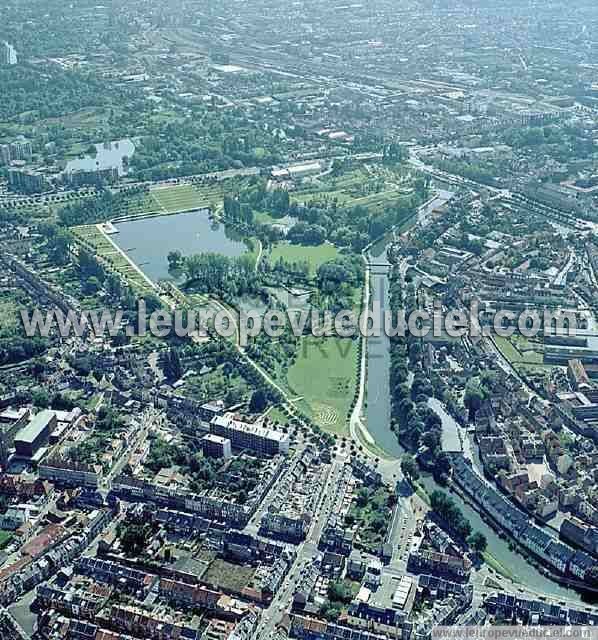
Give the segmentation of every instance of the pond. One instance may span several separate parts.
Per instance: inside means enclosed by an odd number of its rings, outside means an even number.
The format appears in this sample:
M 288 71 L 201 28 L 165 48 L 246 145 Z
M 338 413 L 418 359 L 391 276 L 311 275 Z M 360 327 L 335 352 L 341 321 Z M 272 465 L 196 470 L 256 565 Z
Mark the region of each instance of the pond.
M 66 172 L 83 171 L 92 171 L 117 168 L 119 176 L 126 175 L 128 168 L 128 162 L 135 152 L 135 144 L 129 138 L 117 141 L 98 144 L 95 145 L 96 151 L 96 156 L 87 155 L 83 158 L 72 160 L 67 163 L 66 168 Z
M 110 236 L 144 272 L 152 281 L 177 279 L 168 271 L 168 252 L 178 250 L 185 256 L 201 253 L 216 253 L 230 257 L 239 257 L 247 251 L 247 245 L 240 235 L 211 220 L 206 209 L 167 216 L 163 216 L 120 223 L 116 225 L 118 232 Z

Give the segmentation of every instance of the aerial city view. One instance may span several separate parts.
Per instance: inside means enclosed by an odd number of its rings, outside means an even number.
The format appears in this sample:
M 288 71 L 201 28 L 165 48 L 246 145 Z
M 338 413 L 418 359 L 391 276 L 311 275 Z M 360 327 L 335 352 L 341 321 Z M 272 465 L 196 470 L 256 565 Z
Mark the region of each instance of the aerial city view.
M 110 0 L 4 0 L 0 13 L 0 640 L 400 640 L 598 638 L 598 5 L 595 0 Z

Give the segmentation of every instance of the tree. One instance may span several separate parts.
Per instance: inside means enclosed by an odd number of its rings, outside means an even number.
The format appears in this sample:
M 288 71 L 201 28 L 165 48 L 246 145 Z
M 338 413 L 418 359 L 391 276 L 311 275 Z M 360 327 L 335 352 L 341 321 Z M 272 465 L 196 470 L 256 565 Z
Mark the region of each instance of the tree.
M 138 556 L 143 551 L 147 544 L 147 538 L 148 532 L 146 528 L 140 525 L 130 524 L 124 528 L 120 537 L 123 550 L 127 555 Z
M 32 391 L 32 401 L 35 406 L 39 408 L 47 408 L 50 403 L 50 398 L 48 393 L 45 389 L 41 388 L 37 388 Z
M 333 604 L 338 602 L 346 604 L 350 603 L 352 599 L 352 595 L 351 590 L 348 586 L 341 581 L 335 581 L 329 583 L 328 591 L 328 595 L 329 599 Z
M 430 501 L 432 509 L 437 515 L 446 524 L 447 528 L 453 532 L 462 539 L 466 540 L 471 533 L 471 526 L 469 522 L 463 515 L 459 508 L 455 504 L 452 498 L 441 491 L 435 489 L 430 496 Z
M 402 473 L 408 480 L 413 481 L 418 480 L 419 476 L 419 470 L 416 462 L 414 458 L 410 454 L 406 454 L 402 457 L 400 465 Z
M 162 366 L 164 374 L 168 380 L 173 381 L 179 380 L 182 376 L 184 372 L 179 353 L 176 348 L 171 348 L 164 354 L 163 359 Z
M 181 266 L 181 262 L 183 258 L 181 252 L 177 250 L 168 252 L 167 258 L 169 265 L 169 270 L 178 270 Z
M 97 293 L 101 288 L 101 284 L 99 280 L 96 276 L 91 276 L 84 282 L 84 293 L 88 295 L 93 295 Z
M 478 553 L 481 553 L 485 551 L 487 546 L 487 540 L 484 534 L 480 532 L 475 532 L 469 536 L 467 540 L 468 544 Z
M 470 420 L 474 418 L 476 413 L 480 408 L 484 400 L 484 394 L 480 386 L 475 381 L 471 380 L 466 385 L 464 400 L 464 405 L 468 408 Z
M 249 407 L 250 411 L 254 413 L 261 413 L 266 409 L 267 405 L 267 400 L 266 395 L 263 390 L 259 389 L 254 391 L 251 397 Z

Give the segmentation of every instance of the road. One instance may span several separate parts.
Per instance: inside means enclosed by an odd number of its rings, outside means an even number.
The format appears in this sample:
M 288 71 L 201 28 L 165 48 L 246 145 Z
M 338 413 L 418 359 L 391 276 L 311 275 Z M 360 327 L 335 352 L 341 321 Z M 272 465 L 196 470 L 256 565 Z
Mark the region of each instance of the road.
M 361 335 L 361 356 L 358 375 L 358 397 L 350 416 L 349 423 L 350 436 L 353 441 L 359 444 L 365 440 L 364 447 L 367 451 L 367 443 L 373 441 L 371 437 L 367 432 L 364 427 L 361 420 L 363 410 L 366 380 L 367 352 L 367 338 Z M 364 254 L 362 254 L 365 264 L 364 291 L 364 303 L 363 308 L 368 310 L 370 302 L 370 270 L 369 263 Z
M 106 492 L 110 490 L 113 479 L 118 476 L 129 461 L 132 453 L 137 449 L 143 445 L 152 430 L 163 418 L 162 414 L 153 408 L 149 408 L 141 414 L 139 422 L 139 428 L 131 435 L 131 439 L 107 475 L 103 478 L 102 487 Z
M 322 487 L 316 511 L 318 515 L 314 519 L 306 540 L 297 547 L 297 554 L 295 560 L 277 593 L 269 606 L 264 611 L 253 636 L 254 640 L 265 640 L 273 637 L 277 626 L 286 612 L 290 610 L 295 592 L 301 578 L 301 569 L 315 560 L 318 554 L 318 541 L 335 504 L 336 493 L 334 487 L 338 488 L 338 482 L 347 458 L 338 454 L 333 460 L 326 481 Z
M 133 183 L 125 183 L 119 188 L 114 188 L 115 192 L 139 186 L 155 187 L 164 187 L 208 180 L 222 181 L 238 177 L 250 177 L 259 175 L 264 170 L 269 171 L 272 167 L 255 167 L 250 167 L 189 175 L 181 178 Z M 96 194 L 85 189 L 79 191 L 67 190 L 56 193 L 49 193 L 25 196 L 5 195 L 0 196 L 0 208 L 49 204 L 68 203 L 79 197 L 91 197 Z M 314 159 L 310 161 L 323 163 L 350 158 L 357 161 L 377 160 L 382 157 L 382 153 L 363 153 L 359 154 L 346 154 Z M 279 168 L 287 168 L 296 164 L 298 160 L 282 164 Z

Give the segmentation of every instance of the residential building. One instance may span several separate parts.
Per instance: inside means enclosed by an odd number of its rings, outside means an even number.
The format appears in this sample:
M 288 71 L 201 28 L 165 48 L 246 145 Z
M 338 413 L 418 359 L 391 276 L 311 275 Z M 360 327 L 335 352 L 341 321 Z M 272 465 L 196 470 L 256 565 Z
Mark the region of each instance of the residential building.
M 289 450 L 290 439 L 288 434 L 256 424 L 251 424 L 235 419 L 228 415 L 215 416 L 210 423 L 210 433 L 229 439 L 234 448 L 247 449 L 264 456 L 274 456 L 280 454 L 287 454 Z
M 211 433 L 204 436 L 201 440 L 202 451 L 206 457 L 229 459 L 232 457 L 231 440 Z

